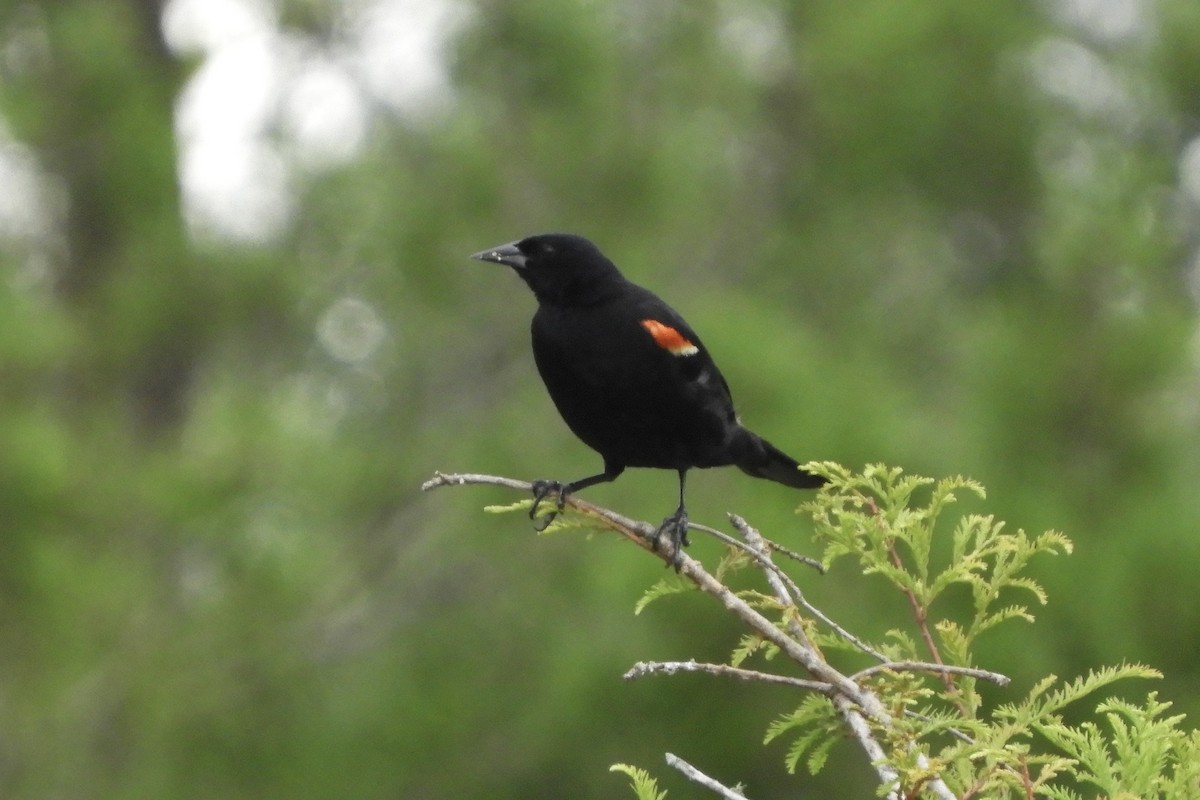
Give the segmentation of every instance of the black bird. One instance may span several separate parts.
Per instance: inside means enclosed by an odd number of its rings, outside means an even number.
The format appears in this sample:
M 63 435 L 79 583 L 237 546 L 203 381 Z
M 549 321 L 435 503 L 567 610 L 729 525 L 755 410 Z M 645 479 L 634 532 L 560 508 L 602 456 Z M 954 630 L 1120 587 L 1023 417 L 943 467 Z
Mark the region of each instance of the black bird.
M 670 538 L 677 567 L 681 545 L 688 545 L 684 489 L 688 469 L 734 465 L 750 475 L 797 488 L 816 488 L 826 480 L 801 469 L 796 461 L 740 424 L 728 386 L 699 337 L 679 314 L 653 293 L 627 280 L 590 240 L 577 235 L 553 233 L 532 236 L 476 253 L 471 258 L 510 266 L 528 285 L 539 303 L 532 321 L 532 346 L 536 365 L 556 407 L 572 432 L 603 458 L 603 472 L 566 483 L 548 480 L 535 481 L 531 519 L 545 496 L 556 491 L 560 510 L 568 494 L 593 485 L 614 480 L 628 467 L 674 469 L 679 474 L 679 503 L 675 512 L 664 520 L 654 536 L 655 547 L 665 532 Z

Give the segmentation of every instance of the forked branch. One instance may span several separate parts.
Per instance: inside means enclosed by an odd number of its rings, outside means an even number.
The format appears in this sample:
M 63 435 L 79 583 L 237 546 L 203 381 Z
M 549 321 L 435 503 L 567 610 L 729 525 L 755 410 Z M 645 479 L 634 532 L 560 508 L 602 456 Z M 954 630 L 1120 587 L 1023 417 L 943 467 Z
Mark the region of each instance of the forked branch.
M 887 764 L 885 750 L 871 727 L 889 729 L 896 725 L 891 713 L 875 694 L 854 678 L 863 676 L 847 676 L 829 664 L 799 622 L 805 612 L 813 613 L 795 584 L 773 561 L 774 548 L 739 516 L 731 518 L 743 541 L 743 547 L 762 572 L 778 603 L 784 607 L 787 623 L 781 627 L 706 570 L 700 562 L 686 554 L 661 553 L 654 547 L 654 526 L 573 497 L 567 497 L 566 505 L 588 516 L 673 565 L 700 590 L 718 601 L 759 637 L 775 645 L 783 655 L 802 667 L 812 680 L 776 676 L 714 665 L 683 666 L 694 662 L 684 662 L 667 665 L 636 665 L 626 677 L 686 669 L 749 679 L 761 674 L 764 679 L 821 692 L 831 698 L 850 734 L 870 760 L 881 782 L 889 788 L 889 800 L 901 800 L 897 771 Z M 530 482 L 483 474 L 445 474 L 438 472 L 421 486 L 424 491 L 444 486 L 491 485 L 527 492 L 531 490 Z M 941 800 L 957 800 L 940 778 L 932 777 L 924 787 Z M 917 665 L 907 663 L 894 665 L 897 670 L 916 669 Z M 939 672 L 940 665 L 918 665 L 932 672 Z M 835 626 L 836 630 L 854 642 L 858 640 Z M 879 658 L 881 654 L 864 646 L 864 650 Z M 888 668 L 887 662 L 866 672 Z

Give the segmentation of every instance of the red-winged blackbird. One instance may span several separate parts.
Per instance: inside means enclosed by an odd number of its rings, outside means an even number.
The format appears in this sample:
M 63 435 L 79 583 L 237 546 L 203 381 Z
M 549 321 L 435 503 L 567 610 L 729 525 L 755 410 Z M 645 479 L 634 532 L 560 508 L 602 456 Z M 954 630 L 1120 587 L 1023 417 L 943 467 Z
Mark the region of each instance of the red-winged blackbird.
M 688 469 L 735 465 L 748 474 L 797 488 L 815 488 L 826 480 L 801 469 L 796 461 L 741 425 L 734 409 L 729 388 L 699 337 L 678 313 L 653 293 L 625 279 L 614 264 L 588 239 L 571 234 L 543 234 L 480 251 L 471 258 L 508 265 L 527 283 L 539 303 L 532 322 L 532 344 L 536 365 L 553 401 L 571 431 L 603 457 L 603 472 L 566 483 L 536 480 L 531 518 L 546 495 L 557 492 L 559 510 L 570 493 L 617 478 L 628 466 L 673 469 L 679 474 L 679 504 L 675 513 L 665 519 L 655 535 L 655 545 L 664 532 L 670 535 L 677 564 L 680 543 L 686 546 L 688 521 L 684 503 L 684 485 Z

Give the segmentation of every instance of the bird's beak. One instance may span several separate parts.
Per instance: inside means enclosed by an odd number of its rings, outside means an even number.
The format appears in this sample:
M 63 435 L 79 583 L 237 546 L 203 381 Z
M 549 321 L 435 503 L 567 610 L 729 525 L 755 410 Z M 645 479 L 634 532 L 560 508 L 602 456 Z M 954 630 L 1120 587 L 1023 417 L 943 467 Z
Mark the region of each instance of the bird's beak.
M 471 256 L 471 258 L 482 261 L 498 263 L 509 266 L 517 270 L 523 269 L 526 264 L 526 257 L 517 246 L 517 242 L 510 243 L 486 249 Z

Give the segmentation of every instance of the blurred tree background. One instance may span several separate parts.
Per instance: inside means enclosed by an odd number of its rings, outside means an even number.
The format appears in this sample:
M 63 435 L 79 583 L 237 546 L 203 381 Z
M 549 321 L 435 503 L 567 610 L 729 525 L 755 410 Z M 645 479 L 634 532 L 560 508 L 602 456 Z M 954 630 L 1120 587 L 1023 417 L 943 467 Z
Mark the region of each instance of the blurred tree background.
M 663 293 L 704 333 L 752 426 L 802 460 L 883 461 L 928 475 L 970 474 L 991 489 L 985 509 L 1031 532 L 1057 527 L 1076 540 L 1075 556 L 1039 565 L 1052 599 L 1035 628 L 1015 624 L 994 634 L 987 667 L 1013 675 L 1021 694 L 1034 678 L 1132 659 L 1163 669 L 1162 697 L 1200 717 L 1200 502 L 1200 412 L 1196 314 L 1200 291 L 1200 6 L 1193 0 L 1046 0 L 1042 2 L 701 0 L 345 0 L 7 0 L 0 10 L 0 786 L 3 797 L 602 798 L 626 793 L 613 761 L 657 767 L 668 749 L 760 799 L 794 794 L 780 745 L 758 745 L 780 690 L 688 677 L 623 685 L 618 676 L 639 658 L 722 658 L 736 642 L 733 626 L 698 598 L 659 603 L 635 619 L 631 607 L 662 567 L 613 537 L 535 537 L 520 518 L 480 513 L 511 495 L 485 489 L 421 496 L 416 487 L 436 469 L 562 478 L 587 474 L 600 464 L 561 424 L 534 372 L 526 336 L 534 301 L 512 275 L 465 258 L 480 248 L 548 229 L 588 234 L 634 279 Z M 798 495 L 721 469 L 690 480 L 692 519 L 714 525 L 736 510 L 772 536 L 806 549 Z M 854 631 L 874 636 L 905 621 L 904 610 L 862 578 L 838 572 L 804 582 L 813 600 Z M 673 508 L 673 475 L 637 470 L 588 498 L 654 521 Z M 806 796 L 867 796 L 872 774 L 850 750 L 800 790 Z M 676 795 L 697 796 L 676 776 L 663 776 Z

